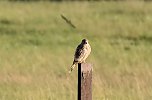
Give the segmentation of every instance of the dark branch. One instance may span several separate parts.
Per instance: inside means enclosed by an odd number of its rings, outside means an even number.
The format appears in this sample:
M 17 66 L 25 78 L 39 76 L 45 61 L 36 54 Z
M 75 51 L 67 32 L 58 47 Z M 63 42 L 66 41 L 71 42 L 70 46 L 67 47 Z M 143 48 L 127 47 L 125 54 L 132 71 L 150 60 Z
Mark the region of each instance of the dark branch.
M 61 18 L 65 20 L 67 24 L 69 24 L 71 27 L 76 28 L 74 24 L 72 24 L 72 22 L 64 16 L 61 14 Z

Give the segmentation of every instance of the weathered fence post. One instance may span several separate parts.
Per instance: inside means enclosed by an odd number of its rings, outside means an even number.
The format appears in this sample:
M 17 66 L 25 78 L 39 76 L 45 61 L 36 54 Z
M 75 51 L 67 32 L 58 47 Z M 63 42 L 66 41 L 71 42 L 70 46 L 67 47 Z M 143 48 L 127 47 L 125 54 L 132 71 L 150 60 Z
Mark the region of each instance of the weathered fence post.
M 78 100 L 92 100 L 92 65 L 87 63 L 84 63 L 80 64 L 79 62 L 78 67 Z

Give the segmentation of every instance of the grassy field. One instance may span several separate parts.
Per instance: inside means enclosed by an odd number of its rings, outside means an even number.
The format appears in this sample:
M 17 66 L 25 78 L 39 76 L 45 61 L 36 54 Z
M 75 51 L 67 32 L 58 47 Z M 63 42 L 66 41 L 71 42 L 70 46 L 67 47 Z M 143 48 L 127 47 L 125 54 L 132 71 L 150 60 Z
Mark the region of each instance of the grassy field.
M 92 48 L 92 52 L 87 61 L 93 63 L 94 70 L 93 73 L 93 100 L 152 100 L 152 3 L 150 2 L 146 3 L 137 1 L 139 2 L 66 2 L 59 3 L 41 2 L 32 2 L 28 3 L 24 2 L 0 2 L 0 100 L 77 100 L 77 73 L 76 68 L 72 74 L 67 77 L 67 72 L 73 60 L 73 56 L 76 46 L 80 43 L 82 38 L 88 38 Z M 76 25 L 77 29 L 73 29 L 69 26 L 61 19 L 60 14 L 63 14 L 72 20 L 72 22 Z

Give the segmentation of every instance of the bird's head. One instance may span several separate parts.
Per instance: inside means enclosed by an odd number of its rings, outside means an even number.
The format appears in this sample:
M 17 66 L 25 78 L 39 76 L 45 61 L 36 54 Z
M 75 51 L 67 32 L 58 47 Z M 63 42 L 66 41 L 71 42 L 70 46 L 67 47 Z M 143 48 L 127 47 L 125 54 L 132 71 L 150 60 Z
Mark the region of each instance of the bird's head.
M 83 39 L 81 43 L 84 44 L 88 44 L 88 40 L 87 39 Z

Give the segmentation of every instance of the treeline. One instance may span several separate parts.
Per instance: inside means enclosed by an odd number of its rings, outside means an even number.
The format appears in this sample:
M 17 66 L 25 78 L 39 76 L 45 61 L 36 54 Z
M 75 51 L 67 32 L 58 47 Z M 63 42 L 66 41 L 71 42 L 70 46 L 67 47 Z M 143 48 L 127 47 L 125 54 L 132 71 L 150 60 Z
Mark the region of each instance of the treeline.
M 26 1 L 24 2 L 28 1 L 26 2 L 33 1 L 152 1 L 152 0 L 0 0 L 1 1 Z

